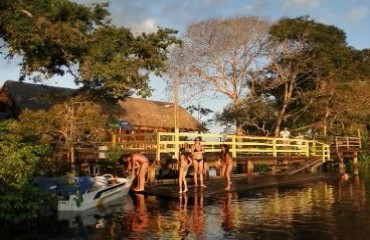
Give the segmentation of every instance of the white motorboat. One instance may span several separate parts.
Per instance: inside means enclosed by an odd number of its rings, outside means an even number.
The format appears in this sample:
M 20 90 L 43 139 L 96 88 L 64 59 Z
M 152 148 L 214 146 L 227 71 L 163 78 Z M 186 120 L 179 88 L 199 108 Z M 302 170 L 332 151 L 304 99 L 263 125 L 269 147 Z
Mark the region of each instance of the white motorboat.
M 109 174 L 106 174 L 102 176 L 95 177 L 95 180 L 92 184 L 92 186 L 86 189 L 82 189 L 59 200 L 58 199 L 57 208 L 59 212 L 68 211 L 83 211 L 95 207 L 99 208 L 111 201 L 120 197 L 122 197 L 128 193 L 134 180 L 134 177 L 122 178 L 113 178 L 113 176 Z
M 69 223 L 69 227 L 72 228 L 80 226 L 94 226 L 98 228 L 98 224 L 100 220 L 104 219 L 108 219 L 112 217 L 119 216 L 126 213 L 131 213 L 135 211 L 135 208 L 133 200 L 129 193 L 125 195 L 112 201 L 110 201 L 105 203 L 102 207 L 96 208 L 96 207 L 84 210 L 85 211 L 62 211 L 58 212 L 58 221 L 65 221 Z

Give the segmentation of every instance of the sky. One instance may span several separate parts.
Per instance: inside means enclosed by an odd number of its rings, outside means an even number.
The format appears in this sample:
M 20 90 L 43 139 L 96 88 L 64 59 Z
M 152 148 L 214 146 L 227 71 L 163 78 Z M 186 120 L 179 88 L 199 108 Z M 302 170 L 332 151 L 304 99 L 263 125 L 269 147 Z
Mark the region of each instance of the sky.
M 236 16 L 257 16 L 272 21 L 276 21 L 283 17 L 296 17 L 307 15 L 316 21 L 335 26 L 343 30 L 346 34 L 348 44 L 359 50 L 361 49 L 370 48 L 370 32 L 368 24 L 370 23 L 370 0 L 109 0 L 76 0 L 74 1 L 83 4 L 89 4 L 93 2 L 109 2 L 112 21 L 116 25 L 130 28 L 134 33 L 149 32 L 156 31 L 158 26 L 171 28 L 179 31 L 179 35 L 184 32 L 188 24 L 206 19 L 213 18 L 224 18 Z M 7 61 L 0 59 L 0 86 L 7 80 L 17 80 L 19 75 L 19 69 L 17 65 L 17 60 Z M 151 86 L 155 89 L 150 100 L 168 101 L 168 94 L 165 93 L 165 84 L 163 80 L 152 76 L 151 81 Z M 215 111 L 219 111 L 228 103 L 223 99 L 209 99 L 200 104 Z M 74 87 L 72 83 L 60 78 L 53 78 L 50 84 L 66 87 Z

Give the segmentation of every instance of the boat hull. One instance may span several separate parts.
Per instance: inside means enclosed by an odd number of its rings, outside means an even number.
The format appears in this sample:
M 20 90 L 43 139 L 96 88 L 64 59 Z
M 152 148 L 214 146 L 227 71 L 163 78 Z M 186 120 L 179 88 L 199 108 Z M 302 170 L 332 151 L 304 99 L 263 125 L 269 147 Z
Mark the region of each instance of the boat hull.
M 117 178 L 117 183 L 101 188 L 97 190 L 81 194 L 70 195 L 68 200 L 59 200 L 58 203 L 57 208 L 59 212 L 63 212 L 67 211 L 72 212 L 80 211 L 84 211 L 91 208 L 98 207 L 96 208 L 102 207 L 107 203 L 116 199 L 122 197 L 128 193 L 135 178 Z

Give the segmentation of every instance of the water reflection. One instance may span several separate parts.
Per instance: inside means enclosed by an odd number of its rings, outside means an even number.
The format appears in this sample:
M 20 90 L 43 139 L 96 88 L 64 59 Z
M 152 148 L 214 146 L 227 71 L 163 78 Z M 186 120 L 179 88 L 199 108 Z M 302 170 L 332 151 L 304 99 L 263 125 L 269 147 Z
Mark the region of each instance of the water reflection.
M 179 196 L 179 209 L 178 207 L 179 214 L 179 218 L 180 226 L 178 232 L 179 236 L 183 239 L 189 234 L 188 226 L 187 228 L 188 220 L 188 205 L 187 207 L 188 201 L 188 196 L 187 194 L 183 194 Z
M 370 204 L 368 200 L 370 196 L 370 174 L 366 173 L 358 176 L 351 176 L 346 182 L 339 179 L 331 181 L 310 182 L 288 187 L 275 187 L 239 192 L 222 193 L 205 196 L 202 191 L 192 191 L 174 198 L 162 198 L 137 194 L 129 195 L 106 209 L 88 213 L 87 212 L 62 221 L 68 225 L 66 230 L 59 230 L 64 236 L 57 235 L 45 239 L 144 239 L 301 239 L 367 239 L 370 234 Z M 54 232 L 48 229 L 49 234 Z
M 141 194 L 134 194 L 135 204 L 135 212 L 132 213 L 131 225 L 131 229 L 132 231 L 141 233 L 142 232 L 146 232 L 148 227 L 149 217 L 149 216 L 145 202 L 145 196 Z
M 203 193 L 201 192 L 195 192 L 194 197 L 194 203 L 192 211 L 192 223 L 191 228 L 190 228 L 195 235 L 196 237 L 196 239 L 203 239 L 202 234 L 204 227 L 204 210 L 203 206 L 204 202 Z
M 235 212 L 231 203 L 231 201 L 233 197 L 233 195 L 237 195 L 235 193 L 227 192 L 226 195 L 224 202 L 222 203 L 223 219 L 222 225 L 222 229 L 227 232 L 233 230 L 234 228 L 234 216 Z
M 92 208 L 84 211 L 78 212 L 62 212 L 58 213 L 58 220 L 61 221 L 68 222 L 70 229 L 78 226 L 83 227 L 87 227 L 104 228 L 108 219 L 113 217 L 116 213 L 123 213 L 132 211 L 135 207 L 131 196 L 127 195 L 119 199 L 114 200 L 108 204 L 100 206 L 99 208 Z

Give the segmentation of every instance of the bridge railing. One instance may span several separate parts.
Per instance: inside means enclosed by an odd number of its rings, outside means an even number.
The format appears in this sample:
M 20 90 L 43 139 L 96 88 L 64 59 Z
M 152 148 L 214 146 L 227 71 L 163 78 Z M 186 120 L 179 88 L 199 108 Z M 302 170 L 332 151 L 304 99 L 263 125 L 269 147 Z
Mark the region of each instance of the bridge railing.
M 161 154 L 165 153 L 173 155 L 174 158 L 177 158 L 179 149 L 183 147 L 188 150 L 194 142 L 194 138 L 199 136 L 202 137 L 202 144 L 204 147 L 206 153 L 218 153 L 220 150 L 220 145 L 224 143 L 230 145 L 230 151 L 233 157 L 241 157 L 249 155 L 270 156 L 275 157 L 289 155 L 303 156 L 310 157 L 310 156 L 321 157 L 323 161 L 330 159 L 329 145 L 318 141 L 298 138 L 288 138 L 290 139 L 280 138 L 255 136 L 219 134 L 208 134 L 186 133 L 157 133 L 157 140 L 156 159 L 160 159 Z
M 352 137 L 336 136 L 335 139 L 335 147 L 338 148 L 353 149 L 353 148 L 357 149 L 361 149 L 361 138 L 359 137 Z
M 324 162 L 328 160 L 330 160 L 330 145 L 319 141 L 314 140 L 310 140 L 309 142 L 310 146 L 309 145 L 310 152 L 310 156 L 316 156 L 316 157 L 320 156 L 322 157 L 322 161 Z
M 259 136 L 222 134 L 217 134 L 207 133 L 203 134 L 184 132 L 179 133 L 157 132 L 159 133 L 131 134 L 121 135 L 119 139 L 114 139 L 115 143 L 119 145 L 128 152 L 141 152 L 155 156 L 155 160 L 160 160 L 163 155 L 172 155 L 172 158 L 177 159 L 180 148 L 184 148 L 189 151 L 196 137 L 202 137 L 202 144 L 206 153 L 214 153 L 215 157 L 219 153 L 221 144 L 228 144 L 233 157 L 241 158 L 249 156 L 259 156 L 276 157 L 292 155 L 306 157 L 321 157 L 323 162 L 330 159 L 330 149 L 329 145 L 319 141 L 299 138 L 287 138 L 289 139 Z M 106 151 L 97 149 L 96 152 L 99 153 Z M 106 146 L 110 146 L 107 142 Z

